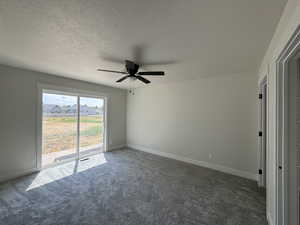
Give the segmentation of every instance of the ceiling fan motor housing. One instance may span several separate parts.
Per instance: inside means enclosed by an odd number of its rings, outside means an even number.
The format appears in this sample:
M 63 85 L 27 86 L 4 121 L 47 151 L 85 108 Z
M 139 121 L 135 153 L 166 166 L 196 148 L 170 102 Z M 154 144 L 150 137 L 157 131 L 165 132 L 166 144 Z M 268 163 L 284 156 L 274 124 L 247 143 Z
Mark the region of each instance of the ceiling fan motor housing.
M 139 65 L 132 62 L 126 60 L 126 69 L 129 74 L 133 76 L 134 75 L 138 72 L 139 66 Z

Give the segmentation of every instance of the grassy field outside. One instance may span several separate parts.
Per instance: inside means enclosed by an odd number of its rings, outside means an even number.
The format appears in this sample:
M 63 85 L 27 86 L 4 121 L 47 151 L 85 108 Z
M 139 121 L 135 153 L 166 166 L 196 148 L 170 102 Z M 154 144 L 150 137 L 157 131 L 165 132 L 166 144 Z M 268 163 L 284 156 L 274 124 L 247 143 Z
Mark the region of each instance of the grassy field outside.
M 44 154 L 61 151 L 65 150 L 76 149 L 76 142 L 77 118 L 69 116 L 57 117 L 46 117 L 46 115 L 43 119 L 43 152 Z M 102 137 L 102 125 L 103 123 L 102 116 L 97 115 L 95 116 L 80 116 L 80 147 L 85 147 L 99 144 L 103 142 Z

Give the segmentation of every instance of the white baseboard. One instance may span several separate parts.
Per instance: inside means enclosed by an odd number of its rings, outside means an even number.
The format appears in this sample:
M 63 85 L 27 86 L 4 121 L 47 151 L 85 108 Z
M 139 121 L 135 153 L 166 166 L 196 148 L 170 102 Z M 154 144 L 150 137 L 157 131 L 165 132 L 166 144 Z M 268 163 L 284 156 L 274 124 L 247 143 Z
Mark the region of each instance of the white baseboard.
M 227 167 L 202 161 L 197 160 L 177 155 L 176 154 L 163 152 L 147 148 L 142 146 L 134 145 L 128 145 L 122 144 L 124 145 L 113 146 L 109 147 L 108 151 L 111 151 L 127 147 L 137 150 L 149 153 L 176 160 L 181 161 L 208 168 L 238 176 L 246 178 L 253 180 L 258 180 L 258 176 L 256 174 L 252 174 L 248 172 L 242 171 Z M 13 172 L 11 172 L 0 176 L 0 182 L 2 182 L 13 179 L 23 176 L 31 174 L 39 171 L 38 169 L 34 168 L 23 171 Z M 272 221 L 270 216 L 270 220 L 269 225 L 273 225 Z M 268 217 L 268 222 L 269 220 L 269 215 Z
M 208 168 L 226 173 L 234 175 L 253 180 L 258 181 L 258 175 L 254 174 L 244 171 L 238 170 L 228 167 L 215 164 L 203 161 L 196 160 L 170 153 L 163 152 L 151 149 L 141 146 L 128 144 L 127 147 L 130 148 L 157 155 L 164 157 L 181 161 Z
M 272 219 L 272 218 L 268 212 L 267 215 L 267 221 L 269 225 L 275 225 Z
M 3 175 L 0 176 L 0 183 L 10 180 L 15 179 L 19 177 L 26 176 L 26 175 L 30 175 L 30 174 L 38 172 L 39 170 L 35 168 L 31 168 L 33 169 L 24 170 L 26 171 L 9 172 L 7 174 Z
M 109 151 L 117 150 L 123 148 L 127 146 L 125 144 L 121 144 L 123 145 L 111 146 L 109 147 L 108 150 Z

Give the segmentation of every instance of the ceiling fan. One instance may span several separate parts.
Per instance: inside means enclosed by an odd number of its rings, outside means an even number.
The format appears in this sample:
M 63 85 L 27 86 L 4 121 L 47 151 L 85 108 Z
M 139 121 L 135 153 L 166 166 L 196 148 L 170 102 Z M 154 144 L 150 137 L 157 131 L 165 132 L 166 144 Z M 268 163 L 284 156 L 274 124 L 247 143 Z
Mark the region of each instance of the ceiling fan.
M 98 71 L 109 72 L 123 74 L 125 74 L 125 76 L 124 76 L 115 82 L 121 82 L 128 78 L 135 80 L 137 79 L 146 84 L 152 83 L 147 79 L 142 76 L 163 76 L 166 74 L 162 71 L 145 71 L 138 72 L 140 66 L 137 64 L 129 60 L 125 60 L 125 67 L 127 72 L 119 71 L 108 70 L 102 69 L 98 69 Z

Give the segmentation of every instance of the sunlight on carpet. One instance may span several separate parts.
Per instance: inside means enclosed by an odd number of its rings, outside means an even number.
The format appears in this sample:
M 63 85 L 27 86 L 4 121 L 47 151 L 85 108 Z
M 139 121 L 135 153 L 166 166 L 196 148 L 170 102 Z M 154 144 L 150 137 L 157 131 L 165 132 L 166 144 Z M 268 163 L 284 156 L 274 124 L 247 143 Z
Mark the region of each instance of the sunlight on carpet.
M 78 173 L 85 171 L 103 164 L 107 163 L 107 161 L 103 153 L 94 156 L 90 156 L 86 161 L 75 160 L 71 162 L 57 166 L 45 169 L 38 173 L 37 175 L 32 182 L 25 191 L 29 191 L 42 186 Z

